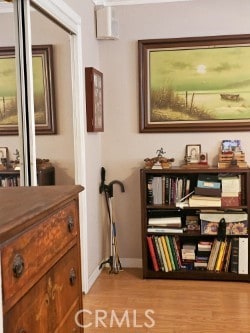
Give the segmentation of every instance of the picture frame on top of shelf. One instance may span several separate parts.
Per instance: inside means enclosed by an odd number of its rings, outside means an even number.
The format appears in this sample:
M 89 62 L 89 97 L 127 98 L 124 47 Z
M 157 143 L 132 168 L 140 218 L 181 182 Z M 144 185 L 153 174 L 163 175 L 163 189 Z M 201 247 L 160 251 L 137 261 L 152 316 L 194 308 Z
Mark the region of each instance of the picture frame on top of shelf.
M 139 132 L 143 133 L 172 132 L 208 132 L 231 131 L 250 131 L 250 106 L 246 104 L 250 99 L 250 92 L 246 89 L 250 71 L 248 65 L 250 54 L 250 34 L 242 35 L 227 35 L 158 39 L 138 40 L 139 86 L 139 112 L 140 117 L 139 126 Z
M 234 152 L 241 151 L 241 141 L 237 139 L 238 140 L 222 140 L 221 147 L 221 151 L 224 152 L 229 152 L 233 151 Z
M 36 134 L 56 134 L 56 123 L 55 100 L 53 65 L 53 45 L 34 45 L 32 48 L 33 76 L 34 90 L 34 102 L 35 130 Z M 16 80 L 15 55 L 15 51 L 14 47 L 0 47 L 0 63 L 1 71 L 5 73 L 5 74 L 1 80 L 0 89 L 0 108 L 1 112 L 0 127 L 0 135 L 18 135 L 17 93 L 15 84 Z
M 104 132 L 104 126 L 103 103 L 103 73 L 96 69 L 92 67 L 85 67 L 85 74 L 86 96 L 86 104 L 87 126 L 87 132 Z
M 0 168 L 1 170 L 6 169 L 7 169 L 7 166 L 9 161 L 8 152 L 8 148 L 6 147 L 0 147 Z
M 186 145 L 186 159 L 187 163 L 198 163 L 200 162 L 201 146 L 200 144 L 188 144 L 190 145 Z

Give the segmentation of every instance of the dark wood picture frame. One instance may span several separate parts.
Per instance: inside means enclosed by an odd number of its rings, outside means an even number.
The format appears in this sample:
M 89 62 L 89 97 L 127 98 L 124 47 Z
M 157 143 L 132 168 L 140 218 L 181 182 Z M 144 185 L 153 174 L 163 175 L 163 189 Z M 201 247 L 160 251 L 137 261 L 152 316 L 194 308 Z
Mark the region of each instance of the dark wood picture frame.
M 36 134 L 56 134 L 56 121 L 55 100 L 53 64 L 53 45 L 36 45 L 32 47 L 33 66 L 34 96 L 35 128 Z M 17 107 L 16 90 L 16 86 L 14 83 L 10 88 L 8 93 L 3 90 L 12 82 L 16 82 L 15 57 L 15 51 L 14 47 L 0 47 L 0 65 L 1 71 L 6 73 L 6 84 L 0 85 L 0 135 L 18 135 Z
M 92 67 L 86 67 L 85 70 L 86 97 L 86 102 L 87 124 L 87 132 L 104 132 L 104 126 L 103 103 L 103 73 Z
M 201 148 L 201 144 L 189 144 L 187 145 L 186 146 L 186 159 L 188 159 L 188 162 L 192 164 L 193 163 L 199 163 L 200 161 Z
M 201 132 L 236 131 L 250 131 L 250 94 L 247 90 L 250 74 L 250 66 L 248 66 L 250 55 L 250 35 L 242 35 L 198 37 L 164 39 L 138 40 L 139 77 L 139 131 L 143 133 L 166 132 Z

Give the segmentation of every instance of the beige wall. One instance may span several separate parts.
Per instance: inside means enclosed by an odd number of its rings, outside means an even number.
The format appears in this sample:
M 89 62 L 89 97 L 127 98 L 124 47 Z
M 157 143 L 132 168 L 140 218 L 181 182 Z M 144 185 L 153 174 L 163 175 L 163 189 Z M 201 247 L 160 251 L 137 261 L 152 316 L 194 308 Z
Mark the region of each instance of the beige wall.
M 102 259 L 109 254 L 105 240 L 107 233 L 107 222 L 101 210 L 105 211 L 103 197 L 99 194 L 100 174 L 101 165 L 105 167 L 107 172 L 106 178 L 107 182 L 117 179 L 124 183 L 126 192 L 121 194 L 118 187 L 114 187 L 114 204 L 118 236 L 118 241 L 120 257 L 128 260 L 122 262 L 134 265 L 140 263 L 141 257 L 139 170 L 143 165 L 143 158 L 154 156 L 157 149 L 164 147 L 168 157 L 174 157 L 176 166 L 181 163 L 185 152 L 185 144 L 200 143 L 204 151 L 208 152 L 210 163 L 215 161 L 221 139 L 241 139 L 248 161 L 250 156 L 249 134 L 245 132 L 223 133 L 202 133 L 138 134 L 138 84 L 137 43 L 138 39 L 162 38 L 250 33 L 250 23 L 249 19 L 250 5 L 249 0 L 209 0 L 171 3 L 152 5 L 121 6 L 116 8 L 119 20 L 120 39 L 116 41 L 97 41 L 95 35 L 94 6 L 92 0 L 64 0 L 82 18 L 83 66 L 82 71 L 87 67 L 94 67 L 104 72 L 104 99 L 105 129 L 104 133 L 87 133 L 85 139 L 86 143 L 87 179 L 85 186 L 86 190 L 87 204 L 88 253 L 89 263 L 88 267 L 90 280 L 95 278 L 98 273 L 98 267 Z M 63 102 L 59 111 L 60 122 L 62 117 L 70 121 L 69 110 L 65 111 Z M 58 137 L 58 146 L 61 150 L 66 142 L 63 137 Z M 0 136 L 0 146 L 5 146 L 5 139 Z M 60 93 L 58 102 L 63 101 L 64 96 Z M 0 40 L 2 46 L 2 38 L 0 34 Z M 41 34 L 42 41 L 45 35 Z M 57 44 L 57 39 L 52 42 Z M 50 141 L 52 136 L 47 136 Z M 62 161 L 62 165 L 67 162 Z
M 99 272 L 98 268 L 104 256 L 103 233 L 104 235 L 101 215 L 102 201 L 102 197 L 99 193 L 100 176 L 100 172 L 102 164 L 101 158 L 102 156 L 101 145 L 103 134 L 101 133 L 86 133 L 85 139 L 86 145 L 86 172 L 87 178 L 85 186 L 87 205 L 87 225 L 88 272 L 90 281 L 90 285 L 94 280 Z M 82 37 L 83 59 L 83 68 L 81 69 L 84 73 L 86 67 L 94 67 L 100 71 L 99 58 L 99 44 L 95 37 L 95 22 L 94 5 L 92 0 L 86 0 L 82 1 L 76 0 L 64 0 L 77 14 L 81 16 L 82 22 Z M 85 86 L 85 76 L 84 78 L 84 88 Z
M 237 34 L 246 34 L 250 32 L 250 23 L 249 18 L 250 4 L 248 0 L 237 1 L 233 0 L 204 0 L 196 1 L 136 6 L 124 6 L 116 7 L 119 20 L 120 32 L 120 39 L 116 41 L 100 41 L 100 55 L 101 67 L 104 73 L 105 85 L 104 95 L 105 99 L 105 130 L 102 140 L 102 157 L 103 163 L 112 179 L 118 179 L 124 182 L 126 189 L 126 194 L 116 194 L 117 202 L 116 206 L 117 214 L 118 242 L 120 249 L 120 257 L 125 258 L 141 258 L 139 170 L 143 165 L 144 157 L 154 157 L 157 149 L 163 147 L 169 157 L 174 157 L 178 166 L 182 161 L 185 153 L 185 145 L 200 143 L 203 151 L 208 152 L 209 163 L 216 162 L 219 146 L 222 139 L 240 139 L 249 162 L 250 156 L 249 132 L 221 133 L 184 133 L 138 134 L 138 104 L 138 65 L 137 40 L 142 39 L 163 38 Z

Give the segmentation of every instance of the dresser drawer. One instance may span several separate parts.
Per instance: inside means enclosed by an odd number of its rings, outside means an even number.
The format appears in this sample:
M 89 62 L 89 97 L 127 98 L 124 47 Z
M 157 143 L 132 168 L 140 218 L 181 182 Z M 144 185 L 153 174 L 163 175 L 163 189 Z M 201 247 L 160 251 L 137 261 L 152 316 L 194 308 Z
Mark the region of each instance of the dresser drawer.
M 48 273 L 42 277 L 16 305 L 6 313 L 4 321 L 4 333 L 25 332 L 43 333 L 56 332 L 66 333 L 75 332 L 81 332 L 75 321 L 75 315 L 81 308 L 82 301 L 80 292 L 81 278 L 78 266 L 78 249 L 75 245 L 58 263 L 54 265 Z M 74 270 L 74 277 L 71 275 Z
M 76 242 L 76 238 L 78 231 L 78 223 L 77 202 L 73 201 L 60 209 L 36 225 L 24 234 L 9 243 L 1 249 L 2 265 L 3 297 L 3 304 L 17 293 L 19 297 L 27 291 L 37 280 L 42 274 L 48 270 L 53 261 L 69 243 Z
M 55 333 L 79 333 L 83 332 L 83 324 L 84 323 L 80 322 L 80 313 L 77 317 L 77 314 L 80 308 L 79 305 L 79 303 L 76 303 L 73 307 L 65 320 L 55 331 Z M 82 311 L 79 312 L 81 313 Z

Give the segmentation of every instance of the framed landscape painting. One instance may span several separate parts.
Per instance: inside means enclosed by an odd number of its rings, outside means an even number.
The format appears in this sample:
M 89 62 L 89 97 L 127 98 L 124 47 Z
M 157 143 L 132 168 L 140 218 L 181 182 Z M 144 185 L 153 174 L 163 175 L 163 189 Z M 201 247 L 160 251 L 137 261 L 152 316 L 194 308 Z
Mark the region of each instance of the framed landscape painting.
M 140 132 L 204 132 L 227 131 L 250 131 L 250 35 L 234 35 L 232 36 L 224 36 L 142 40 L 138 41 L 139 74 Z
M 32 46 L 33 75 L 34 93 L 34 102 L 35 124 L 36 134 L 56 134 L 55 111 L 55 101 L 53 75 L 53 62 L 52 45 Z M 0 50 L 0 127 L 0 135 L 18 135 L 18 130 L 17 100 L 16 81 L 15 54 L 14 47 L 1 47 Z

